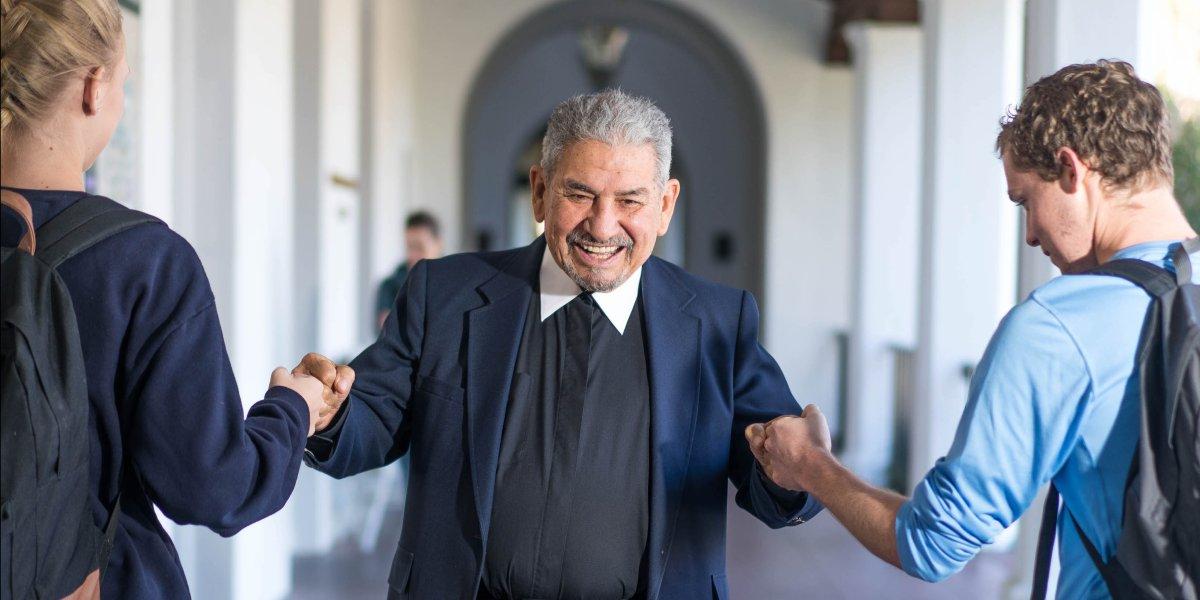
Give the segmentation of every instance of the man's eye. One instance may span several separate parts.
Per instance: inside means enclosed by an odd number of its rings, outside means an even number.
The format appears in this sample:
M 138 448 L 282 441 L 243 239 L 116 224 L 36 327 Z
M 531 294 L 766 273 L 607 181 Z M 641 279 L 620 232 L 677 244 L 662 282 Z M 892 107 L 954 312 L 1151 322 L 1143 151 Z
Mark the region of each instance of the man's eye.
M 632 207 L 641 206 L 643 202 L 633 199 L 621 199 L 620 201 L 622 205 L 628 207 Z
M 591 199 L 587 196 L 582 194 L 570 194 L 568 197 L 573 200 L 578 201 L 585 201 Z

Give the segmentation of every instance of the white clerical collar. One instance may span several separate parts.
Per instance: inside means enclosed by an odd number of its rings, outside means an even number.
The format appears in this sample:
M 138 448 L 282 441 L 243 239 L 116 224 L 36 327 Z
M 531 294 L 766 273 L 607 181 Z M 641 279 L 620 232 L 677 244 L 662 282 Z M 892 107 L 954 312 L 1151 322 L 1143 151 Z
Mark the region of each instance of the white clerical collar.
M 559 267 L 548 248 L 544 252 L 539 276 L 541 319 L 543 322 L 580 294 L 583 290 Z M 638 297 L 641 272 L 640 266 L 628 279 L 615 289 L 609 292 L 594 292 L 593 298 L 606 316 L 618 331 L 623 334 Z

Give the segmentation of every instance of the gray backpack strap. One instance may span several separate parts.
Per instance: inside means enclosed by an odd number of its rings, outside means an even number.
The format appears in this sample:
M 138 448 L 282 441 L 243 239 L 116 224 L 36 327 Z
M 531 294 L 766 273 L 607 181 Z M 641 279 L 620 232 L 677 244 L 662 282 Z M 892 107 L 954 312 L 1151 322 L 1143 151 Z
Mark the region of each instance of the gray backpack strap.
M 1200 252 L 1200 238 L 1191 238 L 1183 241 L 1179 247 L 1174 250 L 1172 258 L 1176 272 L 1178 285 L 1183 285 L 1192 283 L 1193 275 L 1193 268 L 1191 260 L 1191 255 Z
M 57 216 L 40 227 L 37 232 L 39 250 L 37 256 L 53 268 L 72 257 L 111 236 L 142 224 L 162 222 L 152 216 L 127 208 L 109 199 L 95 196 L 90 196 L 76 202 Z

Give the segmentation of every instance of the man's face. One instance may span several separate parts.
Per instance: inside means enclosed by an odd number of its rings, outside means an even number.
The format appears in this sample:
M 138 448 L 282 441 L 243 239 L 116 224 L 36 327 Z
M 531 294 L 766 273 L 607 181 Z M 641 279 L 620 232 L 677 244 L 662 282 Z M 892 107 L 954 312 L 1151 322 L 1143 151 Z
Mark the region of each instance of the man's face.
M 1065 172 L 1059 180 L 1045 181 L 1033 170 L 1019 171 L 1005 154 L 1003 161 L 1010 199 L 1024 209 L 1026 229 L 1026 243 L 1034 247 L 1039 247 L 1063 273 L 1076 273 L 1095 266 L 1097 262 L 1093 249 L 1095 216 L 1089 206 L 1086 189 L 1082 182 L 1070 180 L 1077 175 L 1073 172 Z
M 533 166 L 530 175 L 533 192 L 533 213 L 538 222 L 544 222 L 548 248 L 558 265 L 585 291 L 598 292 L 611 291 L 627 280 L 650 256 L 657 238 L 667 232 L 679 192 L 679 181 L 671 180 L 661 187 L 657 184 L 655 154 L 652 146 L 611 146 L 600 141 L 585 140 L 566 147 L 548 180 L 539 166 Z
M 424 259 L 432 259 L 440 257 L 442 249 L 441 242 L 428 227 L 418 226 L 405 229 L 406 262 L 411 269 L 418 261 Z

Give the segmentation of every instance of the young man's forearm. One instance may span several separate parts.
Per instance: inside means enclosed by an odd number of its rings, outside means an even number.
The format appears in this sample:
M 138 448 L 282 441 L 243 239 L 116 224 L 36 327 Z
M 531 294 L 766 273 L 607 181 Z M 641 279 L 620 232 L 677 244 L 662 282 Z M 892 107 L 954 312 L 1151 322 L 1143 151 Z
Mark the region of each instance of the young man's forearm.
M 808 490 L 813 495 L 868 549 L 879 558 L 899 568 L 900 564 L 895 531 L 895 524 L 898 511 L 907 498 L 890 491 L 873 487 L 860 479 L 842 465 L 829 453 L 822 451 L 814 451 L 806 470 L 810 470 L 811 474 Z

